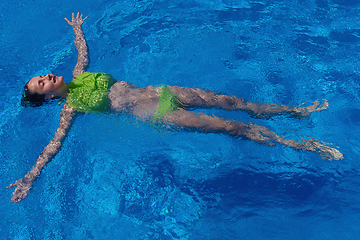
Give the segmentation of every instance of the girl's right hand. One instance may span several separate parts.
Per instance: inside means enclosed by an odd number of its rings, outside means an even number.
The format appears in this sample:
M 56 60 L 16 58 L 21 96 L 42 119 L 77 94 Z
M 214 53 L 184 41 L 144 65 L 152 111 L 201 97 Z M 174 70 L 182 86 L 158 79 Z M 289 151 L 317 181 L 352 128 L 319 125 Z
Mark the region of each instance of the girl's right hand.
M 14 183 L 6 187 L 6 188 L 10 189 L 14 187 L 16 187 L 16 188 L 11 199 L 12 202 L 18 202 L 25 198 L 28 194 L 31 188 L 32 188 L 33 180 L 35 178 L 32 178 L 26 175 L 22 178 L 18 180 Z

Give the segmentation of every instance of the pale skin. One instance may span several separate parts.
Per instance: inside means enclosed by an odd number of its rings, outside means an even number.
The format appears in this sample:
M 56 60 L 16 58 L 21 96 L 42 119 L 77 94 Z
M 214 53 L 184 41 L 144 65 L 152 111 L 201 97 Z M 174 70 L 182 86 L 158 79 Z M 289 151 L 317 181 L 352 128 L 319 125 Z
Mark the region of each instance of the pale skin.
M 191 108 L 209 108 L 214 107 L 229 110 L 242 110 L 257 118 L 267 118 L 281 114 L 287 114 L 298 118 L 307 117 L 310 113 L 325 110 L 328 106 L 326 99 L 322 105 L 316 100 L 311 106 L 303 107 L 295 107 L 264 103 L 249 102 L 237 97 L 225 95 L 202 89 L 173 86 L 168 86 L 184 105 L 184 108 L 168 114 L 160 120 L 163 124 L 194 131 L 210 133 L 222 133 L 237 137 L 272 146 L 277 143 L 300 150 L 306 150 L 316 152 L 326 159 L 342 159 L 343 155 L 336 149 L 325 146 L 315 139 L 309 138 L 300 142 L 282 138 L 265 127 L 254 124 L 247 124 L 229 119 L 225 119 L 187 110 Z M 152 121 L 158 105 L 158 93 L 159 87 L 151 87 L 137 88 L 123 81 L 115 83 L 111 88 L 109 94 L 111 110 L 115 112 L 125 112 L 145 121 Z M 60 123 L 54 137 L 39 156 L 35 165 L 25 176 L 6 188 L 16 187 L 11 200 L 13 202 L 18 202 L 27 196 L 37 176 L 39 176 L 44 166 L 58 153 L 67 133 L 70 129 L 77 112 L 65 102 L 60 118 Z M 31 79 L 28 86 L 30 90 L 45 95 L 47 100 L 60 95 L 66 97 L 67 87 L 62 76 L 49 75 L 38 76 Z M 73 71 L 74 77 L 84 72 L 89 64 L 89 58 L 88 49 L 82 29 L 82 24 L 88 18 L 78 14 L 72 16 L 72 20 L 65 19 L 73 28 L 75 36 L 75 45 L 78 51 L 77 63 Z

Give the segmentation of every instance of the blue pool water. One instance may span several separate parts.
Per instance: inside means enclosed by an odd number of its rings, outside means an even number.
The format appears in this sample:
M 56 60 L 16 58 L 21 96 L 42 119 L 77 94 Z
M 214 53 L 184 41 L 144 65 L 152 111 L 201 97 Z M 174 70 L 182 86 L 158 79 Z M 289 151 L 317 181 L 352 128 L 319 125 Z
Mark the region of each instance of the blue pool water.
M 360 79 L 359 55 L 360 51 L 360 2 L 353 0 L 311 0 L 297 1 L 275 0 L 265 1 L 227 0 L 111 1 L 102 0 L 58 1 L 53 0 L 13 1 L 0 1 L 1 16 L 0 27 L 0 190 L 0 239 L 284 239 L 357 239 L 360 234 L 360 177 L 359 173 Z M 71 28 L 63 19 L 78 11 L 90 16 L 83 26 L 90 50 L 91 61 L 89 70 L 107 72 L 120 79 L 142 86 L 164 84 L 203 88 L 238 96 L 254 101 L 291 105 L 327 99 L 330 105 L 328 109 L 301 120 L 280 116 L 267 120 L 252 119 L 244 113 L 210 109 L 202 112 L 246 122 L 255 122 L 271 129 L 280 135 L 295 139 L 311 136 L 337 147 L 345 155 L 342 161 L 326 161 L 313 153 L 293 150 L 282 146 L 269 147 L 223 135 L 170 131 L 141 122 L 126 115 L 82 115 L 77 118 L 60 152 L 45 168 L 26 199 L 16 204 L 10 202 L 12 191 L 4 188 L 19 179 L 34 165 L 38 155 L 51 139 L 58 125 L 61 106 L 55 104 L 27 110 L 19 105 L 23 85 L 33 76 L 46 73 L 61 75 L 70 80 L 76 57 Z

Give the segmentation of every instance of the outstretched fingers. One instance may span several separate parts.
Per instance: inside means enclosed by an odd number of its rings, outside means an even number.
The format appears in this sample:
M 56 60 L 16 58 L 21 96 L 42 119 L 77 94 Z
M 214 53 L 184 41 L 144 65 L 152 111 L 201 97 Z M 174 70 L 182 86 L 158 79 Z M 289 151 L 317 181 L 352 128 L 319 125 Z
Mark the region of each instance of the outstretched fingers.
M 12 202 L 18 202 L 25 198 L 28 194 L 30 190 L 32 187 L 32 180 L 31 180 L 26 177 L 23 178 L 8 186 L 6 188 L 10 189 L 14 187 L 16 187 L 16 188 L 13 193 L 13 195 L 11 199 Z
M 74 13 L 72 13 L 72 21 L 68 20 L 67 18 L 63 18 L 69 23 L 67 24 L 72 25 L 72 22 L 74 22 L 75 18 L 74 17 Z
M 310 140 L 305 140 L 304 143 L 306 144 L 304 149 L 316 152 L 324 159 L 329 160 L 340 160 L 344 158 L 343 154 L 338 150 L 337 149 L 326 146 L 315 139 L 308 139 Z
M 314 102 L 314 104 L 310 106 L 306 107 L 307 111 L 312 112 L 321 111 L 327 109 L 329 105 L 328 101 L 325 99 L 323 99 L 324 102 L 321 106 L 318 100 Z
M 88 17 L 87 15 L 83 20 L 82 17 L 83 19 L 83 14 L 81 14 L 80 19 L 81 20 L 83 21 L 87 19 Z M 79 16 L 79 13 L 78 14 Z M 77 17 L 78 19 L 78 16 Z
M 82 17 L 83 19 L 83 14 L 81 14 L 81 16 L 80 13 L 81 12 L 78 12 L 76 18 L 77 19 L 83 21 L 89 17 L 87 15 L 83 20 Z M 74 19 L 74 18 L 73 16 L 73 21 Z M 74 14 L 72 15 L 74 16 Z M 79 16 L 80 15 L 80 18 Z
M 28 194 L 30 189 L 28 188 L 21 187 L 17 187 L 15 190 L 11 199 L 12 202 L 18 202 L 25 198 Z
M 327 100 L 325 99 L 323 99 L 323 103 L 321 105 L 320 102 L 318 100 L 314 101 L 312 105 L 305 107 L 300 107 L 306 103 L 303 103 L 297 107 L 295 111 L 293 113 L 295 116 L 300 118 L 309 116 L 312 112 L 316 112 L 324 110 L 328 108 L 329 106 L 329 104 Z
M 88 17 L 87 15 L 84 19 L 82 13 L 81 16 L 79 11 L 76 16 L 76 18 L 74 13 L 72 13 L 72 19 L 71 21 L 66 18 L 63 18 L 66 20 L 69 25 L 74 26 L 81 26 L 83 23 Z

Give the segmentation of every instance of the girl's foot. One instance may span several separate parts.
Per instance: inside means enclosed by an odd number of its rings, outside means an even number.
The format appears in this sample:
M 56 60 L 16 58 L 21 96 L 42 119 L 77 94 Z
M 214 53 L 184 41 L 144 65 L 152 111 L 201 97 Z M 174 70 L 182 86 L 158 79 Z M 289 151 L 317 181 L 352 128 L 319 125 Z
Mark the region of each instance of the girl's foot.
M 299 118 L 303 118 L 308 116 L 313 112 L 321 111 L 327 109 L 329 105 L 328 101 L 325 99 L 324 98 L 324 102 L 321 106 L 320 103 L 318 100 L 313 103 L 312 105 L 305 107 L 299 107 L 304 104 L 306 103 L 304 103 L 302 104 L 294 110 L 293 114 L 294 116 Z

